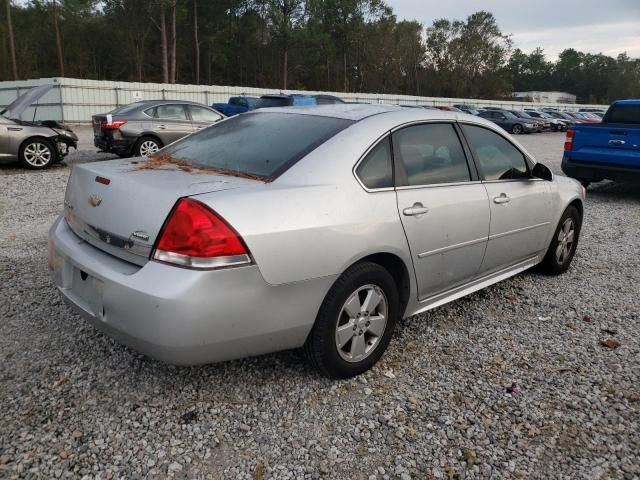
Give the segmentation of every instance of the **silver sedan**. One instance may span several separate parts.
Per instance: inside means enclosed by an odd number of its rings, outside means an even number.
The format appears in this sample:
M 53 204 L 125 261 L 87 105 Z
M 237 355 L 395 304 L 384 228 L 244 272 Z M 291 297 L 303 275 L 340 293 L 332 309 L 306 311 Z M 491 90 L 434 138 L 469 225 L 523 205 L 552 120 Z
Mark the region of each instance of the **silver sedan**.
M 132 159 L 75 165 L 66 191 L 64 212 L 50 230 L 50 264 L 57 287 L 72 307 L 92 324 L 123 343 L 156 358 L 175 364 L 199 364 L 302 347 L 311 363 L 324 375 L 341 379 L 366 371 L 384 354 L 397 321 L 439 306 L 538 265 L 552 275 L 568 269 L 577 248 L 583 214 L 584 190 L 577 181 L 552 174 L 499 127 L 479 117 L 453 112 L 365 105 L 338 105 L 266 109 L 230 118 L 175 143 L 147 159 Z

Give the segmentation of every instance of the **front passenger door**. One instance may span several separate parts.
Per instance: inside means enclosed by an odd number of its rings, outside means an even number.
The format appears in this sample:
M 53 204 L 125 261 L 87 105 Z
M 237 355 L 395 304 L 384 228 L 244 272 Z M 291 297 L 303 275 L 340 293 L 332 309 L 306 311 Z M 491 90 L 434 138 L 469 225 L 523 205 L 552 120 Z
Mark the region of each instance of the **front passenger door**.
M 480 272 L 489 273 L 507 267 L 528 259 L 540 253 L 547 248 L 552 209 L 549 183 L 531 176 L 529 166 L 523 153 L 507 139 L 490 129 L 476 125 L 465 124 L 461 126 L 479 168 L 490 201 L 491 215 L 491 224 L 487 248 Z
M 480 268 L 487 242 L 490 222 L 488 198 L 485 189 L 475 176 L 475 170 L 471 169 L 456 129 L 452 123 L 425 123 L 402 128 L 392 133 L 394 158 L 396 166 L 397 199 L 399 214 L 408 240 L 417 278 L 419 299 L 423 300 L 470 281 L 476 276 Z
M 223 119 L 222 115 L 216 112 L 211 109 L 206 108 L 195 105 L 189 105 L 190 115 L 191 113 L 192 124 L 194 131 L 198 131 L 203 129 Z

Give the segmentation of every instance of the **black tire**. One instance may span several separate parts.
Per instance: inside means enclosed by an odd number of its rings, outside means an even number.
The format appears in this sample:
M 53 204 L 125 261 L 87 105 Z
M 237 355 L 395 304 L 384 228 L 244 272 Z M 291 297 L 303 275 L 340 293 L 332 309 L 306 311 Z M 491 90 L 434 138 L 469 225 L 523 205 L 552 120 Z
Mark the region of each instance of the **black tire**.
M 309 363 L 321 374 L 327 377 L 337 379 L 353 377 L 370 369 L 384 353 L 390 341 L 396 321 L 400 315 L 400 303 L 396 283 L 390 273 L 378 264 L 367 262 L 363 262 L 353 266 L 341 275 L 327 294 L 319 310 L 314 326 L 307 339 L 303 349 Z M 336 339 L 337 329 L 340 324 L 343 308 L 348 300 L 360 289 L 373 286 L 377 287 L 382 291 L 387 308 L 386 323 L 382 333 L 376 340 L 375 346 L 361 361 L 348 361 L 343 358 Z M 360 330 L 361 342 L 368 342 L 367 337 L 368 332 Z M 354 326 L 353 338 L 342 346 L 345 346 L 356 339 L 358 332 Z M 345 347 L 341 352 L 346 353 Z
M 133 156 L 144 156 L 148 154 L 142 150 L 145 150 L 145 145 L 150 144 L 155 144 L 157 147 L 156 151 L 160 149 L 163 146 L 161 141 L 155 137 L 151 136 L 143 136 L 137 140 L 133 148 Z
M 515 134 L 521 134 L 523 133 L 523 129 L 522 125 L 518 124 L 514 124 L 512 127 L 512 133 Z
M 19 162 L 26 168 L 36 170 L 42 170 L 48 168 L 57 161 L 58 155 L 52 143 L 45 138 L 35 137 L 27 140 L 22 144 L 19 150 Z
M 581 215 L 575 206 L 569 206 L 562 215 L 555 231 L 549 248 L 540 266 L 542 271 L 550 275 L 558 275 L 564 273 L 569 267 L 575 254 L 579 240 L 582 221 Z M 561 244 L 561 233 L 569 219 L 572 223 L 573 227 L 573 241 L 570 248 L 563 249 L 564 254 L 559 256 L 558 254 Z

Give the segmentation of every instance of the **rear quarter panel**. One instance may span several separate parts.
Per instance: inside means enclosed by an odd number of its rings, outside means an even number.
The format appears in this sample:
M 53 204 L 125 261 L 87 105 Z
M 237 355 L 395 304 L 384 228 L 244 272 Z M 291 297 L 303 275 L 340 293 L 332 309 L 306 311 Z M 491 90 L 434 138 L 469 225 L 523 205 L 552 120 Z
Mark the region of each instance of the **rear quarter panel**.
M 358 260 L 371 254 L 385 252 L 395 254 L 403 260 L 414 282 L 413 267 L 398 212 L 395 191 L 366 192 L 355 179 L 352 169 L 364 151 L 389 129 L 387 122 L 363 122 L 342 132 L 307 156 L 275 181 L 252 188 L 207 194 L 198 197 L 225 218 L 243 237 L 265 280 L 270 284 L 275 285 L 340 274 Z

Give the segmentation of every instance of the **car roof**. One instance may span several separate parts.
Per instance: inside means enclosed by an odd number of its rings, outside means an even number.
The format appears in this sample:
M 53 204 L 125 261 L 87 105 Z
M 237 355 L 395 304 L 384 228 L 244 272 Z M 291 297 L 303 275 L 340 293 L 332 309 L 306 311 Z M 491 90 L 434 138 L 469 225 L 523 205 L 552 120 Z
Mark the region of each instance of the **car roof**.
M 406 113 L 407 117 L 412 117 L 407 121 L 420 120 L 447 120 L 470 119 L 477 119 L 477 117 L 461 112 L 433 109 L 423 109 L 405 108 L 401 106 L 380 104 L 334 104 L 330 105 L 304 106 L 264 108 L 252 111 L 250 114 L 272 113 L 282 113 L 321 116 L 349 120 L 357 122 L 375 116 L 379 116 L 387 114 L 399 114 Z
M 330 105 L 298 106 L 286 107 L 263 108 L 255 111 L 255 113 L 264 113 L 268 112 L 275 113 L 288 113 L 310 115 L 338 118 L 348 120 L 358 121 L 368 117 L 382 113 L 402 110 L 399 106 L 360 104 L 332 104 Z
M 141 107 L 143 106 L 147 107 L 152 106 L 164 104 L 175 104 L 173 103 L 186 104 L 200 106 L 211 108 L 201 103 L 187 100 L 173 99 L 158 99 L 156 100 L 142 100 L 137 102 Z
M 618 104 L 638 105 L 640 105 L 640 99 L 627 99 L 625 100 L 619 100 L 613 103 Z

